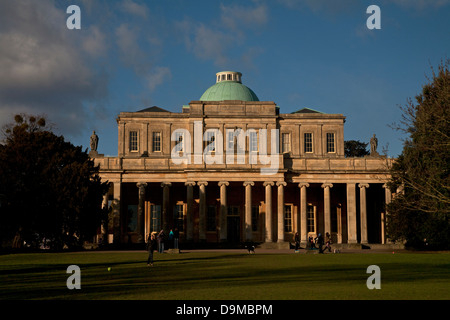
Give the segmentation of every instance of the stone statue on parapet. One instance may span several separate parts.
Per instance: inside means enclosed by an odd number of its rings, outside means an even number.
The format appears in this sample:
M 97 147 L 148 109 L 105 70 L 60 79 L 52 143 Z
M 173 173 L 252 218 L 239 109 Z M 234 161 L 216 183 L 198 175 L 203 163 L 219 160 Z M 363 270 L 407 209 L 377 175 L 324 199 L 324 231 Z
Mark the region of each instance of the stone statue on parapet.
M 373 156 L 379 156 L 379 153 L 377 151 L 378 143 L 378 139 L 377 139 L 375 134 L 373 134 L 373 136 L 370 140 L 370 155 Z
M 89 156 L 93 158 L 103 157 L 104 155 L 97 152 L 99 138 L 98 137 L 94 130 L 90 138 L 90 147 L 91 151 L 89 152 Z
M 90 145 L 91 151 L 97 151 L 98 145 L 98 141 L 99 139 L 95 132 L 94 130 L 90 138 Z

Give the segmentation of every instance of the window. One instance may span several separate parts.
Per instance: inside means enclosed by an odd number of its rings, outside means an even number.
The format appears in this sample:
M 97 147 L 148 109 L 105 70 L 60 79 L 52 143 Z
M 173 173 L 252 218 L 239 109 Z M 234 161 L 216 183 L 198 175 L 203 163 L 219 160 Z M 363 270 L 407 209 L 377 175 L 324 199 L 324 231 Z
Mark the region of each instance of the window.
M 227 152 L 236 152 L 240 154 L 245 152 L 243 148 L 245 145 L 245 136 L 241 128 L 238 128 L 234 129 L 227 129 Z
M 314 206 L 310 205 L 308 205 L 307 208 L 307 222 L 308 232 L 315 233 L 315 213 Z
M 282 153 L 287 153 L 291 151 L 291 144 L 290 133 L 282 133 Z
M 181 233 L 183 230 L 184 223 L 183 208 L 184 207 L 183 204 L 176 204 L 174 208 L 174 227 L 178 228 L 178 229 Z
M 129 149 L 131 152 L 136 151 L 138 151 L 138 132 L 136 131 L 130 131 L 129 134 Z
M 338 231 L 338 216 L 339 212 L 340 212 L 338 207 L 337 206 L 333 206 L 331 210 L 331 232 L 337 233 Z
M 228 213 L 226 213 L 230 216 L 239 216 L 239 207 L 237 206 L 228 206 L 227 208 Z
M 175 135 L 176 142 L 175 149 L 176 152 L 183 152 L 184 150 L 184 136 L 182 132 L 176 132 Z
M 151 232 L 159 232 L 161 229 L 161 206 L 159 205 L 151 205 L 151 209 L 150 207 L 151 212 L 150 231 Z
M 292 206 L 290 205 L 285 205 L 284 208 L 284 231 L 287 232 L 292 232 Z
M 208 206 L 207 215 L 207 231 L 216 231 L 216 207 L 214 206 Z
M 252 206 L 252 231 L 256 232 L 257 231 L 258 231 L 259 212 L 259 207 L 257 206 Z
M 312 153 L 313 151 L 313 146 L 312 133 L 305 133 L 304 136 L 304 152 L 307 153 Z
M 206 151 L 208 152 L 212 152 L 216 151 L 216 140 L 215 142 L 216 137 L 215 135 L 216 133 L 212 131 L 208 131 L 206 132 L 207 136 L 207 140 L 206 143 L 207 143 L 206 147 Z
M 128 221 L 127 232 L 137 232 L 137 216 L 138 206 L 136 205 L 128 205 L 127 212 Z
M 161 133 L 159 132 L 153 132 L 152 147 L 153 145 L 153 152 L 160 152 L 161 150 Z
M 334 153 L 335 151 L 335 134 L 333 133 L 327 133 L 327 152 L 330 153 Z
M 250 131 L 249 134 L 249 151 L 252 152 L 257 152 L 258 150 L 258 135 L 256 131 Z

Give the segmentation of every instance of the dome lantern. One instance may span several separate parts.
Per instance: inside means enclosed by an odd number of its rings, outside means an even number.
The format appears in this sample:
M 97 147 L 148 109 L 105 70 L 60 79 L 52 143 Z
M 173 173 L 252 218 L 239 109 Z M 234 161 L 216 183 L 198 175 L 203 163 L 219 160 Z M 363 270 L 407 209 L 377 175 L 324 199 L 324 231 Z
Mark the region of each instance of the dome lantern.
M 199 100 L 202 101 L 225 101 L 229 100 L 248 101 L 260 101 L 256 95 L 251 89 L 246 86 L 242 84 L 242 73 L 233 71 L 224 71 L 216 73 L 216 83 L 206 90 L 203 94 Z

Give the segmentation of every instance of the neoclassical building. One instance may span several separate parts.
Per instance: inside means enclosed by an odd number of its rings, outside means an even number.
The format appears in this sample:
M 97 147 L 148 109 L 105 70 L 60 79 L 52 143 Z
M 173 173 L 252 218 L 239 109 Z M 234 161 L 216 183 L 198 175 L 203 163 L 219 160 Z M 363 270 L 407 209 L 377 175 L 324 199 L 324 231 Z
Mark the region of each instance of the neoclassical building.
M 391 200 L 391 194 L 385 183 L 389 177 L 387 170 L 390 160 L 378 155 L 374 147 L 371 156 L 360 158 L 346 158 L 344 154 L 344 129 L 345 117 L 341 114 L 327 114 L 307 108 L 286 114 L 272 101 L 260 101 L 255 93 L 242 83 L 242 73 L 224 71 L 216 74 L 216 83 L 206 90 L 199 98 L 182 107 L 181 112 L 171 112 L 155 106 L 135 112 L 122 112 L 117 116 L 118 134 L 118 157 L 94 156 L 102 178 L 110 183 L 110 190 L 104 199 L 104 206 L 110 206 L 110 224 L 105 230 L 111 243 L 143 243 L 150 232 L 178 228 L 181 242 L 200 243 L 238 243 L 250 240 L 263 245 L 284 248 L 297 231 L 304 246 L 310 236 L 314 237 L 319 233 L 331 235 L 335 243 L 385 243 L 385 204 Z

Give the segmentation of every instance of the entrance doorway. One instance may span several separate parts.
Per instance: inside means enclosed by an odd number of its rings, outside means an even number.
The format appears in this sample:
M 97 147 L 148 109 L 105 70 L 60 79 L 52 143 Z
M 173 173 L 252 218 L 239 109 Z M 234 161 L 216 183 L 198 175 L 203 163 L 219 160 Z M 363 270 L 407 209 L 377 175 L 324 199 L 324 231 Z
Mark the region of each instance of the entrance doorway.
M 239 207 L 237 206 L 229 206 L 228 208 L 227 223 L 227 241 L 232 243 L 236 243 L 240 242 L 240 222 Z

